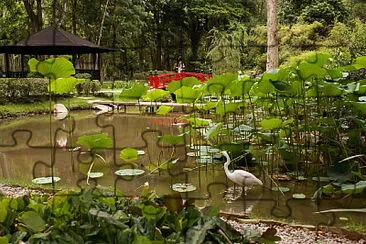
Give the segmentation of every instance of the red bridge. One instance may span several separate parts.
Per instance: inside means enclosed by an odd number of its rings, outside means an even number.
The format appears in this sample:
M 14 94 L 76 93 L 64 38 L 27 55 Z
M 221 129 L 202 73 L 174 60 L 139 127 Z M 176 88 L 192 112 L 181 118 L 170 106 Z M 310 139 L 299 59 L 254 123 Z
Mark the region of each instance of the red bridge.
M 170 82 L 173 81 L 177 80 L 181 80 L 186 77 L 195 77 L 202 82 L 206 82 L 208 79 L 212 78 L 212 74 L 197 73 L 191 72 L 182 72 L 180 73 L 174 73 L 158 75 L 149 77 L 149 84 L 151 88 L 161 89 L 165 89 Z

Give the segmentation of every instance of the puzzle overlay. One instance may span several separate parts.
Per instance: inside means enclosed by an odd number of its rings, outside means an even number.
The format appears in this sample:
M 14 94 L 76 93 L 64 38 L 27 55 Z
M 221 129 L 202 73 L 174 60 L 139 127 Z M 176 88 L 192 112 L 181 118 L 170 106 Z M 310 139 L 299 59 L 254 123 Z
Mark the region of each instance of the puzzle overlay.
M 51 183 L 54 188 L 59 184 L 80 187 L 79 193 L 86 188 L 113 189 L 113 194 L 104 197 L 122 196 L 127 198 L 139 195 L 146 187 L 160 195 L 168 195 L 174 198 L 173 192 L 178 192 L 184 199 L 194 201 L 197 206 L 218 205 L 223 212 L 264 217 L 298 221 L 303 220 L 316 225 L 336 225 L 343 213 L 325 210 L 334 209 L 360 208 L 364 207 L 363 199 L 345 199 L 341 194 L 337 197 L 322 197 L 323 188 L 329 186 L 329 179 L 315 173 L 318 166 L 320 171 L 322 157 L 319 153 L 319 143 L 310 142 L 319 136 L 308 133 L 299 134 L 299 141 L 304 140 L 304 145 L 292 145 L 303 162 L 291 169 L 292 165 L 282 165 L 275 151 L 283 148 L 272 145 L 275 141 L 270 134 L 261 133 L 260 138 L 252 133 L 256 129 L 248 126 L 257 117 L 266 117 L 268 111 L 252 109 L 253 104 L 247 104 L 243 107 L 232 109 L 229 102 L 224 100 L 223 105 L 203 110 L 198 105 L 174 107 L 173 111 L 165 115 L 159 115 L 155 112 L 165 105 L 155 102 L 141 103 L 136 107 L 129 108 L 129 103 L 112 102 L 108 104 L 94 100 L 94 106 L 98 111 L 71 112 L 55 113 L 42 119 L 29 119 L 17 126 L 5 126 L 0 129 L 0 153 L 1 177 L 21 179 L 38 183 Z M 226 160 L 222 155 L 222 151 L 240 152 L 242 154 L 230 155 L 232 164 L 252 172 L 262 181 L 264 185 L 238 187 L 226 177 L 223 165 Z M 266 141 L 266 151 L 251 148 L 251 154 L 247 152 L 251 145 L 258 145 L 258 141 Z M 313 169 L 313 180 L 304 182 L 307 176 L 303 171 Z M 282 126 L 292 125 L 293 121 L 283 121 Z M 211 146 L 216 143 L 219 137 L 221 142 L 218 148 Z M 217 98 L 209 97 L 210 102 L 217 102 Z M 223 89 L 214 84 L 212 90 Z M 194 115 L 189 118 L 181 118 L 185 114 Z M 139 111 L 133 113 L 126 113 L 130 109 Z M 283 169 L 283 174 L 273 169 Z M 226 133 L 230 129 L 236 134 Z M 355 184 L 351 192 L 358 189 Z M 302 120 L 300 112 L 297 117 Z
M 319 180 L 311 186 L 304 189 L 301 177 L 291 181 L 281 181 L 280 176 L 275 180 L 266 164 L 262 164 L 255 173 L 263 182 L 263 186 L 248 186 L 242 195 L 241 189 L 226 178 L 223 167 L 224 160 L 220 151 L 226 149 L 225 144 L 218 148 L 213 148 L 205 141 L 192 135 L 191 126 L 180 119 L 183 111 L 173 112 L 167 115 L 156 115 L 152 106 L 139 107 L 141 113 L 132 114 L 110 109 L 103 112 L 71 112 L 64 116 L 58 115 L 40 122 L 29 119 L 30 123 L 26 123 L 15 129 L 1 129 L 0 149 L 1 153 L 1 176 L 18 178 L 28 181 L 41 177 L 54 176 L 52 184 L 73 185 L 81 188 L 106 186 L 114 189 L 114 194 L 126 197 L 135 197 L 148 184 L 150 189 L 162 195 L 178 191 L 184 199 L 194 199 L 198 206 L 219 205 L 223 211 L 238 214 L 255 214 L 260 216 L 292 220 L 300 220 L 304 211 L 312 215 L 312 223 L 320 225 L 332 225 L 339 221 L 339 215 L 332 212 L 315 214 L 313 213 L 335 207 L 334 203 L 342 204 L 343 199 L 325 198 L 312 199 L 312 194 L 324 184 Z M 106 133 L 112 140 L 112 145 L 104 148 L 98 148 L 98 154 L 76 143 L 79 136 Z M 243 115 L 232 113 L 226 113 L 224 126 L 238 127 L 247 118 Z M 123 150 L 134 148 L 138 153 L 138 159 L 127 162 L 119 157 Z M 243 129 L 239 139 L 251 141 L 250 134 Z M 193 132 L 203 135 L 207 132 L 207 128 L 197 126 Z M 267 161 L 276 160 L 268 153 L 261 158 Z M 164 139 L 174 135 L 181 135 L 173 142 Z M 293 194 L 306 192 L 304 197 L 295 198 Z M 243 160 L 243 157 L 232 158 L 233 162 Z M 183 112 L 193 112 L 192 108 L 186 107 Z M 274 191 L 273 187 L 286 186 Z M 251 158 L 245 166 L 250 166 Z M 18 170 L 22 175 L 16 175 Z M 348 208 L 345 204 L 341 208 Z

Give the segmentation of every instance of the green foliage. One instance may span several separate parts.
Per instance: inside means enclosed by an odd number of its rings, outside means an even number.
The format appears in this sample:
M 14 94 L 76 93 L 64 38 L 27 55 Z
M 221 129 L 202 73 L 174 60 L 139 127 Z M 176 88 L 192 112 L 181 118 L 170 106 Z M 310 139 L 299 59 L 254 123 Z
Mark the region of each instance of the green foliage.
M 124 88 L 119 96 L 122 100 L 132 100 L 136 99 L 138 100 L 145 95 L 148 89 L 148 88 L 145 84 L 135 83 L 129 88 Z
M 138 151 L 136 149 L 130 148 L 126 148 L 120 151 L 120 158 L 125 161 L 127 162 L 131 162 L 137 160 L 138 156 Z
M 43 96 L 48 94 L 48 82 L 46 79 L 34 78 L 2 78 L 0 81 L 0 103 L 13 102 L 31 102 L 37 99 L 41 100 Z
M 317 21 L 323 24 L 330 25 L 334 24 L 336 22 L 343 22 L 347 20 L 350 14 L 348 9 L 346 6 L 344 1 L 336 0 L 326 0 L 308 1 L 310 0 L 302 1 L 293 0 L 291 1 L 282 1 L 279 8 L 279 17 L 282 23 L 291 24 L 301 21 L 304 21 L 310 23 Z
M 97 152 L 103 149 L 106 149 L 112 147 L 113 143 L 112 139 L 109 137 L 107 133 L 101 133 L 103 134 L 98 134 L 86 136 L 80 136 L 77 141 L 77 144 L 87 147 L 89 149 L 93 152 Z
M 70 77 L 68 78 L 60 78 L 56 80 L 51 80 L 50 83 L 49 88 L 49 92 L 56 94 L 67 94 L 73 92 L 76 85 L 83 83 L 83 80 L 76 79 L 75 77 Z
M 70 87 L 76 87 L 77 92 L 79 95 L 83 94 L 87 96 L 91 95 L 89 94 L 95 95 L 95 93 L 101 89 L 101 85 L 100 81 L 96 80 L 91 80 L 91 75 L 88 73 L 79 73 L 75 75 L 75 78 L 77 78 L 77 81 L 74 81 L 74 84 L 69 83 L 68 85 L 70 88 L 70 92 L 74 90 Z
M 149 101 L 156 101 L 164 99 L 166 99 L 168 95 L 169 97 L 169 92 L 161 89 L 155 89 L 147 91 L 147 92 L 143 97 L 144 100 Z
M 173 107 L 162 105 L 164 106 L 160 106 L 156 112 L 156 114 L 161 115 L 165 115 L 169 113 L 169 112 L 173 110 Z
M 184 142 L 184 138 L 185 134 L 181 134 L 176 136 L 174 135 L 167 135 L 159 136 L 157 137 L 159 142 L 166 143 L 171 145 L 176 146 L 179 144 Z
M 180 103 L 192 103 L 196 101 L 201 95 L 202 93 L 201 89 L 197 89 L 185 86 L 182 86 L 182 87 L 176 90 L 175 90 L 174 94 L 175 94 L 177 102 Z
M 72 63 L 66 59 L 64 58 L 51 58 L 44 61 L 39 61 L 33 58 L 28 61 L 29 68 L 31 72 L 37 72 L 52 80 L 56 80 L 60 78 L 66 78 L 76 73 Z
M 122 197 L 109 197 L 110 192 L 103 192 L 97 189 L 86 189 L 79 192 L 61 192 L 51 196 L 33 196 L 32 199 L 28 198 L 10 199 L 2 198 L 0 208 L 7 202 L 5 206 L 14 206 L 5 208 L 9 213 L 6 223 L 2 223 L 2 237 L 0 241 L 12 243 L 24 242 L 35 243 L 106 243 L 146 243 L 183 242 L 190 243 L 194 240 L 208 241 L 219 240 L 222 244 L 228 240 L 234 242 L 249 241 L 260 236 L 243 236 L 214 214 L 215 210 L 204 213 L 200 212 L 196 207 L 183 205 L 183 200 L 180 195 L 168 195 L 158 199 L 150 193 L 139 198 L 129 199 Z M 17 201 L 17 205 L 11 204 Z

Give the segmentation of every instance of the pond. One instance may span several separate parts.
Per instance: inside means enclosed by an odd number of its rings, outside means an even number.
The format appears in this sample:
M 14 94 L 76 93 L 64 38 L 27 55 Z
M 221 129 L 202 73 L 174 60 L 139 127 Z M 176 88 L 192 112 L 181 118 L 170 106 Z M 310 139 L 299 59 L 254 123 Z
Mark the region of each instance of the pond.
M 233 190 L 233 183 L 228 180 L 223 169 L 223 162 L 217 159 L 214 163 L 196 162 L 193 152 L 189 145 L 190 139 L 188 134 L 185 138 L 185 143 L 180 143 L 174 148 L 157 140 L 157 136 L 182 133 L 182 129 L 172 125 L 181 114 L 171 114 L 167 116 L 122 114 L 105 114 L 97 116 L 90 110 L 80 112 L 73 112 L 65 120 L 56 120 L 47 116 L 39 116 L 30 118 L 0 121 L 0 177 L 4 179 L 13 179 L 30 183 L 36 177 L 46 177 L 51 175 L 51 161 L 54 165 L 53 174 L 61 179 L 56 185 L 84 187 L 88 184 L 95 184 L 105 187 L 115 188 L 117 193 L 127 196 L 134 196 L 139 194 L 147 181 L 150 189 L 154 190 L 159 196 L 173 193 L 171 185 L 182 183 L 183 188 L 188 187 L 183 183 L 189 183 L 197 189 L 192 191 L 181 193 L 183 197 L 195 199 L 195 205 L 202 207 L 209 205 L 218 205 L 222 211 L 238 214 L 247 214 L 252 217 L 282 219 L 286 221 L 307 224 L 315 224 L 344 225 L 351 221 L 366 225 L 365 215 L 349 213 L 338 213 L 334 216 L 330 214 L 316 214 L 315 212 L 329 209 L 352 208 L 366 208 L 366 201 L 361 197 L 348 197 L 341 199 L 324 199 L 320 201 L 311 200 L 312 196 L 321 183 L 310 180 L 278 182 L 281 186 L 288 187 L 291 191 L 283 193 L 271 191 L 275 184 L 262 173 L 256 175 L 264 182 L 264 186 L 257 186 L 247 189 L 246 195 L 236 201 L 229 192 Z M 84 148 L 78 150 L 77 139 L 83 135 L 106 133 L 113 139 L 113 148 L 105 149 L 100 153 L 105 162 L 95 157 L 94 171 L 104 173 L 100 178 L 87 179 L 87 173 L 90 167 L 91 158 Z M 133 163 L 126 163 L 118 156 L 121 150 L 130 147 L 139 150 L 139 159 Z M 142 175 L 126 177 L 116 176 L 115 171 L 128 168 L 137 168 L 146 171 Z M 170 169 L 156 169 L 173 156 L 179 160 Z M 206 154 L 207 159 L 216 158 L 215 149 Z M 293 199 L 294 193 L 301 193 L 305 195 L 305 199 Z M 347 221 L 339 217 L 348 217 Z

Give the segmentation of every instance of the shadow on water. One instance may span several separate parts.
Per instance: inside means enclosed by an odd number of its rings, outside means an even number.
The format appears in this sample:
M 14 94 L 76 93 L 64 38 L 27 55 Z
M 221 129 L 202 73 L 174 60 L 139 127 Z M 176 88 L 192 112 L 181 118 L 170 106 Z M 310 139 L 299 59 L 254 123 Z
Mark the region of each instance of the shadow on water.
M 265 185 L 253 187 L 241 199 L 233 199 L 238 193 L 233 191 L 233 183 L 227 179 L 221 163 L 211 164 L 197 164 L 193 157 L 186 156 L 189 149 L 186 145 L 178 145 L 175 152 L 171 146 L 163 145 L 157 141 L 157 136 L 179 133 L 177 127 L 171 126 L 176 117 L 157 117 L 149 115 L 130 115 L 126 114 L 102 115 L 97 117 L 89 112 L 75 112 L 70 119 L 58 121 L 54 120 L 50 127 L 48 117 L 29 118 L 22 120 L 4 121 L 0 122 L 0 177 L 31 182 L 33 178 L 50 176 L 50 162 L 54 159 L 54 175 L 62 178 L 58 184 L 72 186 L 77 186 L 80 181 L 85 182 L 90 164 L 90 157 L 74 149 L 79 145 L 76 144 L 78 136 L 102 133 L 107 133 L 114 140 L 113 148 L 104 150 L 100 153 L 108 163 L 108 167 L 99 167 L 96 161 L 94 170 L 102 172 L 104 176 L 95 180 L 100 185 L 110 187 L 117 187 L 118 191 L 128 196 L 134 196 L 139 194 L 145 182 L 149 182 L 149 186 L 158 196 L 173 193 L 171 186 L 176 183 L 190 183 L 196 187 L 195 191 L 181 193 L 184 198 L 195 199 L 195 205 L 202 207 L 209 205 L 217 205 L 225 212 L 245 215 L 261 218 L 279 219 L 292 222 L 308 224 L 343 225 L 339 218 L 343 216 L 366 225 L 365 214 L 339 213 L 335 216 L 328 214 L 316 214 L 315 212 L 328 209 L 351 208 L 366 208 L 366 201 L 361 197 L 348 197 L 341 199 L 326 199 L 319 201 L 314 201 L 310 199 L 318 187 L 314 182 L 308 181 L 299 182 L 291 181 L 280 184 L 291 188 L 290 192 L 282 193 L 270 191 L 269 180 Z M 144 152 L 134 164 L 124 162 L 119 156 L 120 150 L 127 147 L 135 148 Z M 147 172 L 140 176 L 125 178 L 117 176 L 113 173 L 122 168 L 132 167 L 143 169 Z M 171 157 L 173 151 L 179 159 L 173 169 L 163 170 L 151 170 L 151 165 L 160 165 Z M 291 197 L 295 193 L 305 193 L 305 199 L 295 199 Z M 50 137 L 50 128 L 52 132 Z

